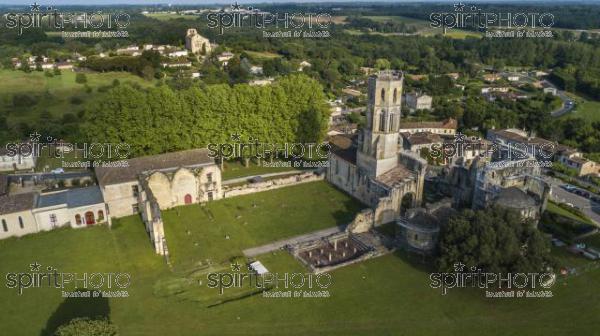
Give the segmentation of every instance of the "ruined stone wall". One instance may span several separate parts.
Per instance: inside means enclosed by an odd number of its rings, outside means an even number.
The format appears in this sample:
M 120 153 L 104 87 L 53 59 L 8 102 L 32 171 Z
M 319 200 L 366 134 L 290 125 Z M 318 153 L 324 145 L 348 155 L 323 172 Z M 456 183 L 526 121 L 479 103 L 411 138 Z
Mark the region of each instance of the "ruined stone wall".
M 232 187 L 228 188 L 227 186 L 223 186 L 223 198 L 231 197 L 250 194 L 295 185 L 322 180 L 324 179 L 324 175 L 317 175 L 311 172 L 309 173 L 304 173 L 287 177 L 280 178 L 258 183 L 251 183 L 240 186 Z

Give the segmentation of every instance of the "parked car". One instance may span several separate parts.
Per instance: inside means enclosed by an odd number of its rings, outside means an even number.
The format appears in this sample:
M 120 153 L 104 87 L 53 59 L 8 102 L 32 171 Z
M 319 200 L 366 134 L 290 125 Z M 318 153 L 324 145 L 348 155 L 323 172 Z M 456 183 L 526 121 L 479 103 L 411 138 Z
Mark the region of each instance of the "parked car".
M 64 173 L 64 169 L 62 168 L 58 168 L 51 170 L 51 173 L 54 174 L 62 174 Z

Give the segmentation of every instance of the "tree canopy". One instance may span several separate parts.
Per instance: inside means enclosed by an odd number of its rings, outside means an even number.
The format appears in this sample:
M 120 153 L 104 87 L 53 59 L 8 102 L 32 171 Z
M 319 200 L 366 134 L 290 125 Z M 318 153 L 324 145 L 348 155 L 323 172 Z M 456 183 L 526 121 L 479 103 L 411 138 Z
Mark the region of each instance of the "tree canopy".
M 439 254 L 437 261 L 437 265 L 440 271 L 452 271 L 454 263 L 461 263 L 469 267 L 476 267 L 487 272 L 501 273 L 516 272 L 533 272 L 544 271 L 547 266 L 553 266 L 554 262 L 550 254 L 550 248 L 548 240 L 532 224 L 530 220 L 523 220 L 516 211 L 498 207 L 493 207 L 483 210 L 464 210 L 450 219 L 448 225 L 443 228 L 440 235 Z
M 157 154 L 170 151 L 204 147 L 211 143 L 232 143 L 231 135 L 239 134 L 241 141 L 249 142 L 251 138 L 262 143 L 316 143 L 323 139 L 326 131 L 329 113 L 322 87 L 318 82 L 303 75 L 291 75 L 282 78 L 273 84 L 265 86 L 236 85 L 232 87 L 228 85 L 195 85 L 179 90 L 175 90 L 165 85 L 148 89 L 137 88 L 129 85 L 121 85 L 114 87 L 108 91 L 105 99 L 94 107 L 84 128 L 84 136 L 94 142 L 129 143 L 133 155 Z

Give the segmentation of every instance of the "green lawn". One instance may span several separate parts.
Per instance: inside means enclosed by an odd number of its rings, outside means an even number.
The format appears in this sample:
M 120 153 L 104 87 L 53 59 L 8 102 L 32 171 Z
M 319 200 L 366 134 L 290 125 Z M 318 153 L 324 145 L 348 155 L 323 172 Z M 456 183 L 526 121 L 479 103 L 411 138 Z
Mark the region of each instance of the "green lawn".
M 254 162 L 250 162 L 247 167 L 243 165 L 240 161 L 227 161 L 224 165 L 224 170 L 222 173 L 222 179 L 225 180 L 257 175 L 282 172 L 295 170 L 295 168 L 289 167 L 265 167 L 261 165 L 258 165 Z
M 547 202 L 547 206 L 546 210 L 571 219 L 592 225 L 594 225 L 594 224 L 589 218 L 582 216 L 580 216 L 563 208 L 562 208 L 555 203 L 551 201 Z
M 168 244 L 175 266 L 190 267 L 209 259 L 215 263 L 225 262 L 232 257 L 242 255 L 241 250 L 265 244 L 269 242 L 351 222 L 363 205 L 339 191 L 326 182 L 314 182 L 265 192 L 215 201 L 202 206 L 198 205 L 182 207 L 163 212 L 163 216 Z
M 67 113 L 75 114 L 84 109 L 86 105 L 92 104 L 102 98 L 102 94 L 98 92 L 98 87 L 111 85 L 116 78 L 122 83 L 131 82 L 146 86 L 154 85 L 153 81 L 147 81 L 139 77 L 126 72 L 90 73 L 86 74 L 88 86 L 92 89 L 91 93 L 86 92 L 84 85 L 75 82 L 76 73 L 69 70 L 63 70 L 61 75 L 46 78 L 44 72 L 34 71 L 29 73 L 13 70 L 0 70 L 0 115 L 6 113 L 10 126 L 20 122 L 35 123 L 44 109 L 49 112 L 55 117 L 60 117 Z M 26 94 L 34 97 L 37 102 L 33 105 L 13 107 L 13 98 L 14 94 Z M 82 100 L 79 104 L 71 102 L 74 96 Z
M 165 212 L 166 229 L 175 266 L 173 270 L 166 266 L 162 257 L 154 255 L 140 220 L 134 216 L 115 221 L 111 230 L 104 226 L 78 230 L 67 229 L 0 241 L 0 273 L 29 271 L 29 264 L 37 262 L 43 267 L 52 266 L 63 272 L 128 272 L 133 276 L 128 298 L 92 299 L 61 299 L 59 290 L 47 288 L 29 288 L 20 296 L 13 290 L 0 285 L 0 323 L 4 335 L 45 335 L 64 320 L 77 316 L 106 315 L 119 327 L 122 335 L 493 335 L 593 335 L 599 326 L 600 295 L 596 289 L 600 276 L 600 270 L 596 269 L 560 282 L 553 289 L 554 298 L 538 299 L 485 299 L 482 292 L 474 289 L 452 290 L 446 295 L 430 287 L 429 270 L 415 259 L 399 253 L 341 268 L 333 272 L 329 298 L 266 298 L 256 295 L 209 307 L 219 295 L 198 280 L 203 278 L 199 271 L 195 276 L 177 271 L 178 258 L 202 259 L 206 256 L 236 254 L 243 247 L 285 235 L 335 223 L 342 204 L 327 211 L 335 199 L 343 200 L 343 196 L 321 183 L 306 185 L 314 189 L 310 196 L 298 187 L 286 188 L 282 195 L 272 192 L 255 194 L 254 198 L 238 198 L 215 202 L 208 206 L 214 215 L 215 221 L 208 221 L 200 215 L 197 206 L 181 208 L 179 218 L 175 210 Z M 302 266 L 286 252 L 279 251 L 258 257 L 271 272 L 305 272 Z M 173 230 L 193 227 L 191 238 L 173 236 Z M 231 232 L 231 244 L 225 242 L 218 227 Z M 272 203 L 278 198 L 290 206 L 286 212 Z M 252 199 L 256 199 L 259 205 L 254 216 L 248 208 Z M 195 239 L 205 246 L 196 248 L 187 244 Z M 240 227 L 245 219 L 252 230 Z M 227 291 L 223 298 L 232 297 Z M 241 211 L 242 219 L 235 218 Z
M 277 58 L 282 57 L 282 56 L 276 53 L 268 52 L 267 51 L 263 52 L 245 50 L 244 52 L 248 54 L 251 57 L 258 60 L 265 60 Z
M 569 93 L 569 96 L 574 100 L 575 104 L 574 110 L 564 115 L 563 117 L 578 117 L 590 122 L 600 121 L 600 102 L 588 99 L 581 96 Z

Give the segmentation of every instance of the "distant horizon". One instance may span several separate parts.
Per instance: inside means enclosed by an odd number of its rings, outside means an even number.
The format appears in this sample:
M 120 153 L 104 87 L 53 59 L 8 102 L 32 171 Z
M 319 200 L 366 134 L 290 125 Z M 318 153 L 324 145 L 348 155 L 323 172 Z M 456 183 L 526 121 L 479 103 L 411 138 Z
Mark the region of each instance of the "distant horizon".
M 156 5 L 166 5 L 199 6 L 231 4 L 236 0 L 90 0 L 61 0 L 47 1 L 41 0 L 36 2 L 41 5 L 64 6 L 86 6 L 109 5 L 129 5 L 133 6 Z M 341 0 L 329 0 L 323 1 L 311 0 L 307 1 L 287 0 L 270 0 L 266 1 L 238 0 L 238 4 L 262 4 L 269 5 L 291 3 L 305 4 L 316 3 L 326 4 L 339 3 L 355 4 L 360 3 L 425 3 L 449 3 L 462 2 L 457 0 L 361 0 L 357 1 Z M 532 3 L 542 3 L 546 5 L 554 5 L 562 3 L 600 4 L 600 0 L 566 0 L 552 1 L 530 0 L 510 0 L 506 1 L 498 0 L 485 0 L 481 1 L 461 1 L 465 3 L 494 3 L 509 4 Z M 11 6 L 27 6 L 33 4 L 36 0 L 0 0 L 0 6 L 4 7 Z

